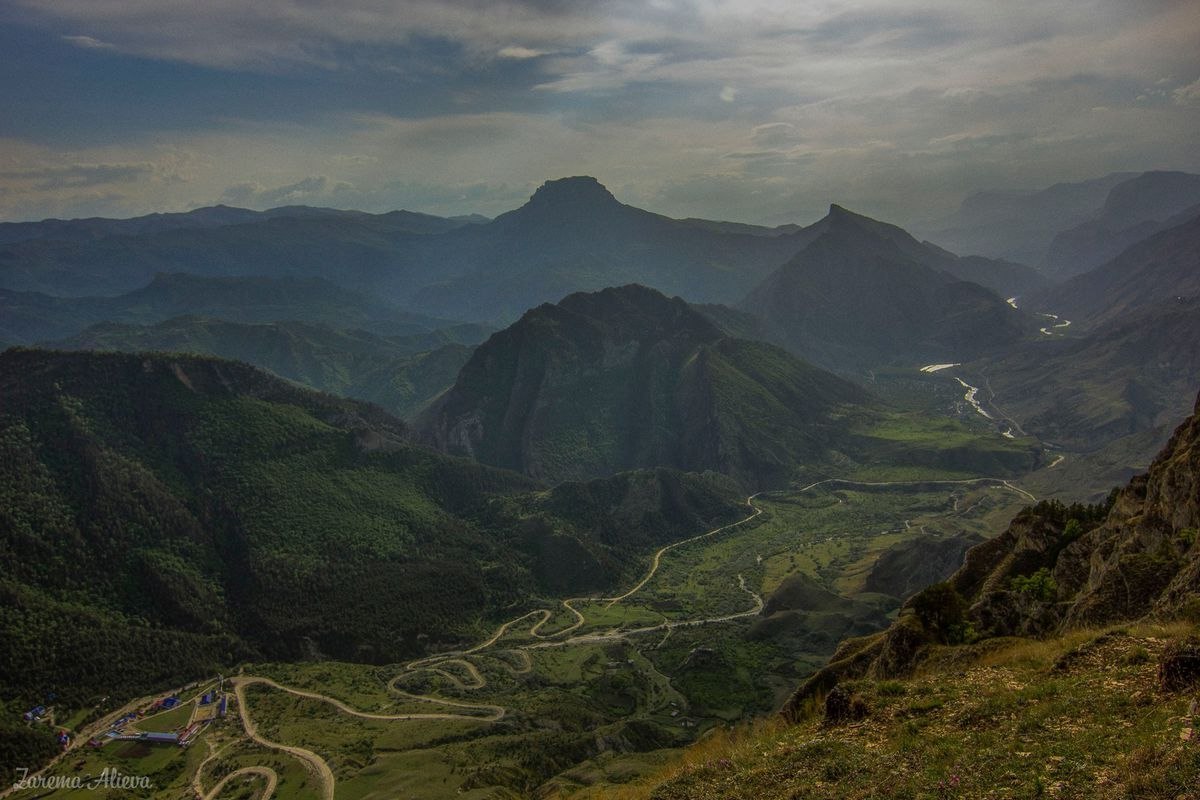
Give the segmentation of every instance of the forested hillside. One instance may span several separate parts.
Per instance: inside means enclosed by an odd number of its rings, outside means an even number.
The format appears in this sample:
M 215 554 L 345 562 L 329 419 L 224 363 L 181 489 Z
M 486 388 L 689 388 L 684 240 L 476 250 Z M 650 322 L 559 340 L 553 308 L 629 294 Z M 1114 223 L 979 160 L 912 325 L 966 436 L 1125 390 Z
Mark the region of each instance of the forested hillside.
M 0 676 L 7 699 L 56 692 L 70 704 L 101 693 L 118 696 L 254 657 L 392 661 L 477 635 L 482 616 L 543 593 L 606 587 L 625 575 L 642 550 L 678 533 L 740 516 L 743 497 L 724 479 L 647 473 L 592 487 L 561 487 L 550 495 L 522 496 L 536 485 L 529 479 L 407 445 L 404 425 L 375 407 L 306 391 L 242 364 L 205 358 L 12 350 L 0 356 L 0 502 L 4 648 Z M 546 558 L 566 535 L 593 559 L 576 574 L 556 572 Z

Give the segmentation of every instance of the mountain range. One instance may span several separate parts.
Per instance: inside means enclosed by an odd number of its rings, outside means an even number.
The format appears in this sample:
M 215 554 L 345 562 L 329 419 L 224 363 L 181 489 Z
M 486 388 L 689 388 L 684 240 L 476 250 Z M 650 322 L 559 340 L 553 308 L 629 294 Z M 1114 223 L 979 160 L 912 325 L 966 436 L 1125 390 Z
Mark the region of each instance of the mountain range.
M 0 238 L 0 289 L 68 297 L 121 294 L 143 287 L 159 272 L 187 273 L 204 277 L 318 278 L 424 314 L 477 322 L 512 321 L 528 308 L 573 292 L 639 282 L 695 302 L 736 303 L 757 283 L 823 233 L 824 223 L 771 229 L 701 220 L 676 220 L 620 203 L 593 177 L 574 177 L 544 183 L 523 206 L 487 222 L 442 219 L 402 212 L 378 215 L 293 207 L 260 214 L 230 208 L 126 221 L 20 223 Z M 1040 281 L 1035 272 L 1017 265 L 941 255 L 941 268 L 1009 294 L 1023 292 Z
M 1083 628 L 1195 613 L 1199 415 L 1182 425 L 1147 473 L 1097 506 L 1041 501 L 1012 518 L 1023 496 L 1081 497 L 1142 458 L 1189 409 L 1200 386 L 1200 219 L 1197 175 L 1119 174 L 1021 197 L 984 195 L 967 200 L 952 229 L 962 242 L 1009 242 L 1001 258 L 962 256 L 834 204 L 815 224 L 771 227 L 660 216 L 622 203 L 592 177 L 547 181 L 524 205 L 493 220 L 290 207 L 261 212 L 221 207 L 128 219 L 0 224 L 0 347 L 0 414 L 0 706 L 58 693 L 73 711 L 104 694 L 125 698 L 254 660 L 299 675 L 314 662 L 340 661 L 330 695 L 380 682 L 371 667 L 421 657 L 426 666 L 402 669 L 388 705 L 416 696 L 455 705 L 483 686 L 515 714 L 468 746 L 495 747 L 501 767 L 481 766 L 463 786 L 521 788 L 587 783 L 583 762 L 625 768 L 611 754 L 680 746 L 691 738 L 678 714 L 723 721 L 781 699 L 846 636 L 828 666 L 806 679 L 784 710 L 793 722 L 825 704 L 914 694 L 903 720 L 927 714 L 925 695 L 900 685 L 919 665 L 974 664 L 1016 637 L 1076 637 Z M 692 778 L 707 791 L 710 763 L 660 796 L 688 797 Z M 35 730 L 0 724 L 0 751 Z M 338 767 L 366 781 L 371 759 Z M 454 733 L 431 746 L 468 744 Z M 826 765 L 830 786 L 846 776 Z

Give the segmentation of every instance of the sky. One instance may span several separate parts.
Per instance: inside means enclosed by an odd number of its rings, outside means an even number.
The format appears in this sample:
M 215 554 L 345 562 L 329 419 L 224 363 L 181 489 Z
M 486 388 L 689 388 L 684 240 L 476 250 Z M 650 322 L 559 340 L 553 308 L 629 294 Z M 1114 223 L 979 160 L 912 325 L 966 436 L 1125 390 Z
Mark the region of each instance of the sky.
M 223 203 L 258 209 L 290 204 L 491 216 L 520 205 L 543 180 L 593 174 L 622 201 L 662 213 L 770 224 L 813 221 L 832 203 L 908 225 L 949 213 L 972 191 L 1029 190 L 1118 171 L 1200 168 L 1200 4 L 1192 0 L 654 0 L 635 2 L 600 0 L 467 0 L 451 3 L 391 0 L 0 0 L 0 220 L 136 215 Z

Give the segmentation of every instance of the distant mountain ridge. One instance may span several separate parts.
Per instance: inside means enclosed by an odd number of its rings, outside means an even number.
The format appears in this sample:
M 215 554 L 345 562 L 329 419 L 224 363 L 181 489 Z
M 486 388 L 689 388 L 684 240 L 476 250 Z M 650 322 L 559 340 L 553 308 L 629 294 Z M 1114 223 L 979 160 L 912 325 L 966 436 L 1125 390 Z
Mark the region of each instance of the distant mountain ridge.
M 1130 312 L 1152 307 L 1164 307 L 1183 299 L 1200 295 L 1200 210 L 1196 209 L 1194 217 L 1143 239 L 1123 250 L 1118 256 L 1086 273 L 1034 295 L 1030 300 L 1041 307 L 1084 325 L 1100 325 Z
M 761 318 L 769 337 L 806 359 L 832 369 L 860 369 L 889 364 L 961 361 L 1021 338 L 1030 326 L 1023 313 L 1007 304 L 1000 296 L 978 284 L 961 280 L 945 268 L 962 266 L 963 260 L 916 240 L 901 229 L 854 214 L 834 204 L 827 217 L 809 229 L 820 232 L 809 245 L 752 291 L 739 307 Z
M 206 277 L 176 273 L 159 273 L 147 284 L 131 292 L 113 297 L 56 297 L 34 292 L 19 292 L 0 289 L 0 336 L 17 343 L 30 344 L 74 336 L 95 323 L 154 324 L 183 315 L 203 316 L 244 323 L 263 323 L 290 320 L 345 329 L 359 329 L 382 335 L 409 335 L 453 327 L 459 323 L 401 310 L 382 301 L 359 294 L 321 278 L 223 277 Z M 486 329 L 476 326 L 479 340 Z
M 1050 245 L 1040 268 L 1057 279 L 1064 279 L 1088 272 L 1117 256 L 1128 247 L 1159 232 L 1200 214 L 1200 175 L 1178 172 L 1148 172 L 1115 186 L 1094 218 L 1058 234 Z
M 958 210 L 946 218 L 930 222 L 920 227 L 923 235 L 963 255 L 981 255 L 1033 265 L 1040 264 L 1054 236 L 1062 231 L 1082 223 L 1102 207 L 1110 191 L 1119 184 L 1137 176 L 1137 172 L 1119 172 L 1095 179 L 1071 183 L 1060 183 L 1038 191 L 982 191 L 966 197 Z
M 531 307 L 569 295 L 637 281 L 693 302 L 732 303 L 821 234 L 821 225 L 770 228 L 700 220 L 676 220 L 621 203 L 593 177 L 579 176 L 545 182 L 523 206 L 479 224 L 401 212 L 377 215 L 299 208 L 260 213 L 221 208 L 129 220 L 29 223 L 0 236 L 0 287 L 12 291 L 31 291 L 56 296 L 116 295 L 144 286 L 157 272 L 188 273 L 203 277 L 322 278 L 349 290 L 430 315 L 481 322 L 511 321 Z M 1040 279 L 1020 265 L 962 259 L 928 246 L 925 257 L 936 258 L 944 269 L 1011 294 L 1021 292 Z
M 919 226 L 922 234 L 963 255 L 975 254 L 1032 265 L 1050 279 L 1062 280 L 1087 271 L 1116 256 L 1122 250 L 1140 240 L 1183 221 L 1178 215 L 1200 204 L 1200 175 L 1176 171 L 1154 170 L 1143 172 L 1121 172 L 1077 183 L 1063 183 L 1035 192 L 981 192 L 967 197 L 954 215 Z
M 358 211 L 295 205 L 259 211 L 220 204 L 184 212 L 156 213 L 125 219 L 104 218 L 50 219 L 34 222 L 0 222 L 0 245 L 39 239 L 74 242 L 86 242 L 112 236 L 136 236 L 187 228 L 214 228 L 285 217 L 309 218 L 326 216 L 337 217 L 372 217 L 403 223 L 405 227 L 415 232 L 439 232 L 466 224 L 486 222 L 487 218 L 477 216 L 446 218 L 402 210 L 376 214 Z

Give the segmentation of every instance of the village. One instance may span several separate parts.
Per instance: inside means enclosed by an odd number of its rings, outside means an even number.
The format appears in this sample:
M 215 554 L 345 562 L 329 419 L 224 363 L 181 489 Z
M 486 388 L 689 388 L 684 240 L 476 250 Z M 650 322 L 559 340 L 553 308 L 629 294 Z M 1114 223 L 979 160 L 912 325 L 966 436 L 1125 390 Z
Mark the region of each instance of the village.
M 229 700 L 223 676 L 211 680 L 192 683 L 159 697 L 139 708 L 134 708 L 108 723 L 107 727 L 93 733 L 86 742 L 88 747 L 98 749 L 112 742 L 135 741 L 155 745 L 189 746 L 209 724 L 226 716 Z M 54 694 L 49 694 L 44 704 L 32 708 L 22 714 L 26 723 L 50 725 L 55 731 L 58 742 L 64 752 L 73 748 L 75 732 L 70 724 L 62 725 L 57 722 L 52 704 L 56 698 Z M 82 761 L 76 765 L 76 770 L 82 767 Z

